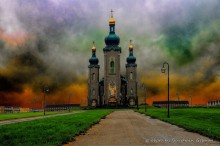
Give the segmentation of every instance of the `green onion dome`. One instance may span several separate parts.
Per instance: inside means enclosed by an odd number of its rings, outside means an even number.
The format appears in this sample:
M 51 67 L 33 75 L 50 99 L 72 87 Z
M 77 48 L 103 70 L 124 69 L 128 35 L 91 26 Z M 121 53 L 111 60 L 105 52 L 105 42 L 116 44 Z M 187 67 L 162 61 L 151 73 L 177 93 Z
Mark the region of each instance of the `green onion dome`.
M 89 60 L 90 64 L 97 65 L 99 62 L 98 58 L 96 56 L 92 56 Z
M 96 49 L 94 41 L 93 43 L 92 52 L 92 56 L 89 60 L 90 64 L 95 65 L 97 65 L 99 62 L 98 58 L 96 56 Z
M 105 39 L 105 44 L 108 45 L 119 45 L 120 42 L 120 38 L 114 33 L 110 33 Z
M 136 61 L 136 57 L 133 56 L 133 47 L 132 40 L 130 40 L 129 51 L 129 56 L 127 58 L 127 63 L 130 64 L 134 64 Z
M 135 57 L 132 55 L 134 54 L 130 55 L 127 57 L 127 63 L 130 64 L 134 64 L 136 61 L 136 57 Z

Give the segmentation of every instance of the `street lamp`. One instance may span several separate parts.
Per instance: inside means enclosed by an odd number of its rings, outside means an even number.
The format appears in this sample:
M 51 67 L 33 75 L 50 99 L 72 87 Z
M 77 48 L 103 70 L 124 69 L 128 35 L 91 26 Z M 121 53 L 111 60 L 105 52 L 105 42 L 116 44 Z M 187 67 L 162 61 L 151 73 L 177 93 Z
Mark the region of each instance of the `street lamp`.
M 190 95 L 191 103 L 191 108 L 192 106 L 192 95 Z
M 137 90 L 137 86 L 138 86 L 136 82 L 136 94 L 133 95 L 136 95 L 136 100 L 137 106 L 137 110 L 139 110 L 138 101 Z
M 180 97 L 178 91 L 176 94 L 178 101 L 180 101 Z
M 170 108 L 169 105 L 170 104 L 169 97 L 169 64 L 166 62 L 164 62 L 162 67 L 161 70 L 162 73 L 165 73 L 166 70 L 164 66 L 165 66 L 166 63 L 168 70 L 168 104 L 167 102 L 168 106 L 168 116 L 167 114 L 168 118 L 170 117 L 169 108 Z
M 49 88 L 46 86 L 43 87 L 44 97 L 44 115 L 45 117 L 45 113 L 46 101 L 46 93 L 49 93 Z
M 69 113 L 70 111 L 70 99 L 72 95 L 72 93 L 69 93 L 69 97 L 68 95 L 69 99 L 68 103 L 69 101 Z
M 146 85 L 144 84 L 143 83 L 141 87 L 144 89 L 145 93 L 145 113 L 146 111 L 146 95 L 147 97 L 146 90 Z
M 34 113 L 36 110 L 36 102 L 37 98 L 38 97 L 34 96 Z

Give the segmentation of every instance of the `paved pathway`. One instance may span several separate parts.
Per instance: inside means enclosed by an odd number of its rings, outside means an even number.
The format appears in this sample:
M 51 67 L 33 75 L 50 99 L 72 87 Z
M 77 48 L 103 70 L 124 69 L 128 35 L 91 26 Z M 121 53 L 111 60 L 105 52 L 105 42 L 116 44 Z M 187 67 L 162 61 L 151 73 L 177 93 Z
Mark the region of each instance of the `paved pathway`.
M 78 113 L 83 112 L 85 111 L 73 111 L 75 112 L 66 113 L 58 114 L 50 115 L 42 116 L 34 117 L 26 118 L 14 119 L 8 120 L 0 121 L 0 126 L 3 125 L 17 123 L 19 122 L 30 121 L 38 119 L 46 118 L 51 117 L 61 116 L 66 115 Z
M 106 119 L 102 119 L 100 123 L 90 128 L 86 134 L 76 137 L 76 141 L 66 145 L 81 146 L 116 146 L 114 145 L 121 146 L 140 146 L 144 145 L 153 146 L 180 146 L 178 145 L 185 146 L 220 146 L 220 143 L 206 137 L 200 135 L 196 133 L 188 132 L 183 129 L 178 127 L 161 121 L 156 119 L 151 119 L 150 117 L 134 112 L 130 110 L 124 110 L 120 111 L 116 111 L 107 116 Z

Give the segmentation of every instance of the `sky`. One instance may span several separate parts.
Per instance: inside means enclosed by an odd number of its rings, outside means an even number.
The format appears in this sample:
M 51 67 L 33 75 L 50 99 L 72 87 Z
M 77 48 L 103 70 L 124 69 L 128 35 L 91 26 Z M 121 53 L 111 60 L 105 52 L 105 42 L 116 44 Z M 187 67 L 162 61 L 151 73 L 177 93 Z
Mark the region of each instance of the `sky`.
M 105 47 L 104 38 L 108 35 L 109 31 L 108 20 L 110 16 L 110 10 L 114 9 L 114 17 L 116 20 L 116 33 L 120 38 L 120 46 L 122 47 L 121 60 L 121 70 L 123 75 L 125 72 L 125 65 L 128 54 L 129 40 L 132 40 L 134 45 L 134 54 L 137 58 L 138 72 L 138 82 L 146 84 L 147 88 L 147 103 L 152 105 L 152 101 L 167 100 L 167 74 L 162 74 L 160 70 L 164 61 L 168 62 L 170 66 L 170 96 L 171 100 L 177 100 L 179 95 L 180 100 L 190 100 L 190 95 L 192 95 L 193 104 L 206 104 L 210 100 L 220 99 L 220 0 L 134 0 L 82 0 L 16 0 L 12 1 L 0 0 L 0 105 L 8 105 L 28 107 L 34 106 L 41 107 L 43 95 L 42 88 L 46 85 L 50 87 L 50 92 L 47 96 L 47 104 L 68 103 L 68 98 L 71 94 L 71 103 L 86 104 L 87 92 L 88 68 L 88 61 L 91 56 L 92 41 L 96 41 L 97 55 L 101 66 L 100 73 L 101 79 L 103 75 L 103 48 Z M 139 89 L 140 102 L 144 102 L 144 97 L 143 89 Z M 34 104 L 34 98 L 36 98 L 36 104 Z

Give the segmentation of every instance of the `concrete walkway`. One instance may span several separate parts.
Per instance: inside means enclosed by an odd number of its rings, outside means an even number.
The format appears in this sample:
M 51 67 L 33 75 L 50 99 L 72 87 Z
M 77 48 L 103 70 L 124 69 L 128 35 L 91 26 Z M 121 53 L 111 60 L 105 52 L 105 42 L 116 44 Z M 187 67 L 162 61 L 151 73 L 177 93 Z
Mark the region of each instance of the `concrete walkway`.
M 34 117 L 26 118 L 14 119 L 8 120 L 0 121 L 0 126 L 3 125 L 17 123 L 19 122 L 30 121 L 38 119 L 41 119 L 51 117 L 61 116 L 66 115 L 78 113 L 83 112 L 85 111 L 72 111 L 74 112 L 66 113 L 59 114 L 49 115 Z
M 142 146 L 146 145 L 151 146 L 180 146 L 178 145 L 185 146 L 220 146 L 220 143 L 209 138 L 200 135 L 196 133 L 188 132 L 183 129 L 173 125 L 161 121 L 156 119 L 151 119 L 150 117 L 134 112 L 131 110 L 124 110 L 120 111 L 116 111 L 107 116 L 106 119 L 102 119 L 99 124 L 96 125 L 89 129 L 87 133 L 83 135 L 76 137 L 76 141 L 72 142 L 66 145 L 81 146 L 138 146 Z

